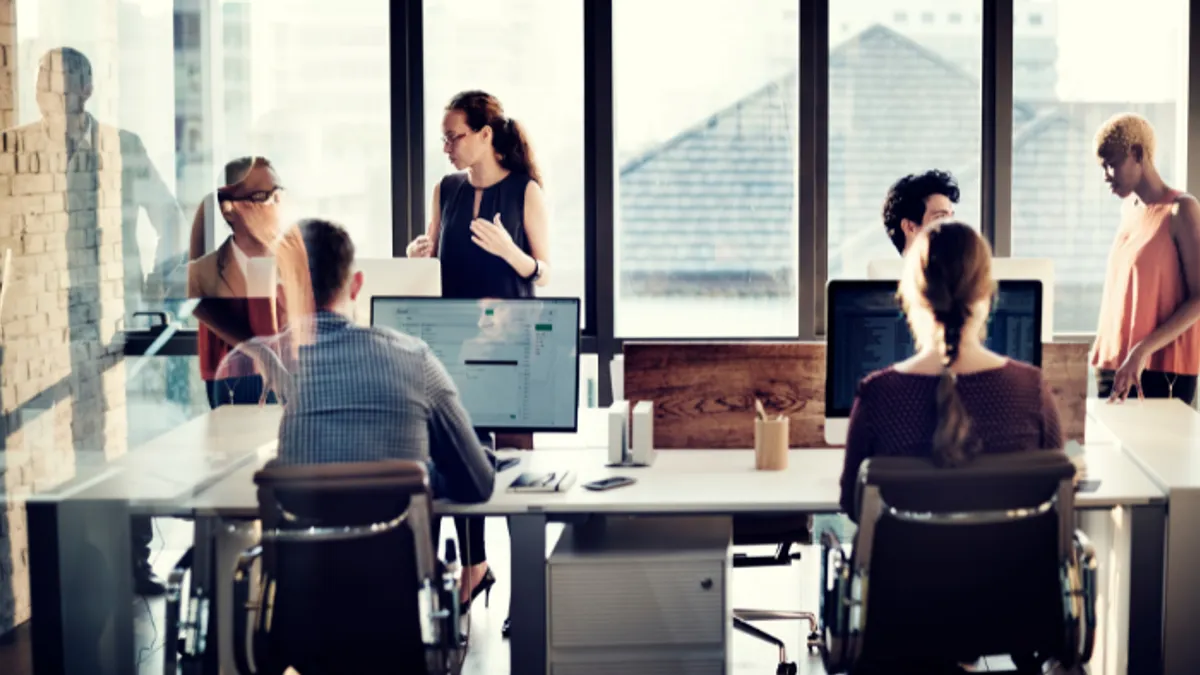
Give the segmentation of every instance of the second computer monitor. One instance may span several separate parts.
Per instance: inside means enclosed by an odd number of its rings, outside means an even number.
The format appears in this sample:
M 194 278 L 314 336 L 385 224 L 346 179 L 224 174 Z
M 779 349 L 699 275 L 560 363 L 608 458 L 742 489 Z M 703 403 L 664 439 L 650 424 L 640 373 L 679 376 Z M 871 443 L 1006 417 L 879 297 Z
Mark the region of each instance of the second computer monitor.
M 870 373 L 907 359 L 915 353 L 915 344 L 897 298 L 897 283 L 892 281 L 833 280 L 829 282 L 827 295 L 826 352 L 826 441 L 832 445 L 842 445 L 845 440 L 845 426 L 860 381 Z M 1042 284 L 1038 281 L 1011 281 L 1001 280 L 986 330 L 986 345 L 994 352 L 1040 367 L 1042 352 L 1041 327 Z
M 1054 330 L 1054 297 L 1055 281 L 1053 260 L 1046 258 L 1032 258 L 992 257 L 992 278 L 999 280 L 1036 280 L 1042 282 L 1042 341 L 1052 343 Z M 898 280 L 903 273 L 904 259 L 899 257 L 880 260 L 873 260 L 868 263 L 868 279 L 877 280 Z
M 476 428 L 496 432 L 575 431 L 577 427 L 579 387 L 579 325 L 580 301 L 576 298 L 543 298 L 495 300 L 376 296 L 371 301 L 371 325 L 391 328 L 424 340 L 447 369 Z
M 356 270 L 363 272 L 363 286 L 356 301 L 356 309 L 360 325 L 366 325 L 371 313 L 370 303 L 374 297 L 437 297 L 441 295 L 441 271 L 440 260 L 436 258 L 357 258 L 355 262 Z

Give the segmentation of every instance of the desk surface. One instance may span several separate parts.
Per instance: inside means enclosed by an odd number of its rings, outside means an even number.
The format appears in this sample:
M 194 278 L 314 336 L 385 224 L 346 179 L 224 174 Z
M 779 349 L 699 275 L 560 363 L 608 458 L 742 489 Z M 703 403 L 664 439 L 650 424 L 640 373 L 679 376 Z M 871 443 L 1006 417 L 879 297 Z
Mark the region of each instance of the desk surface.
M 612 469 L 605 467 L 606 412 L 599 409 L 581 409 L 578 434 L 535 434 L 535 452 L 514 452 L 523 462 L 497 476 L 497 490 L 489 503 L 476 505 L 440 504 L 442 512 L 502 515 L 538 511 L 563 514 L 587 512 L 630 513 L 725 513 L 837 511 L 842 449 L 792 449 L 787 471 L 767 472 L 753 470 L 753 454 L 748 450 L 661 450 L 653 467 Z M 127 500 L 135 507 L 162 515 L 217 514 L 243 518 L 256 512 L 253 473 L 274 454 L 280 411 L 277 406 L 223 406 L 149 442 L 112 463 L 78 470 L 76 480 L 30 498 Z M 1157 502 L 1165 493 L 1124 453 L 1106 428 L 1085 449 L 1088 477 L 1101 480 L 1098 491 L 1077 495 L 1077 503 L 1084 508 Z M 506 488 L 520 470 L 548 471 L 573 470 L 577 476 L 574 486 L 562 494 L 509 493 Z M 601 492 L 586 491 L 581 484 L 611 475 L 629 475 L 639 480 L 632 486 Z
M 600 448 L 583 450 L 543 450 L 513 454 L 522 458 L 521 464 L 498 475 L 495 494 L 488 503 L 473 505 L 440 503 L 438 511 L 447 514 L 512 515 L 530 512 L 565 515 L 574 513 L 667 514 L 825 512 L 839 512 L 839 484 L 844 452 L 838 449 L 792 449 L 787 471 L 755 471 L 750 450 L 673 450 L 659 452 L 654 466 L 639 468 L 605 468 L 606 451 Z M 1088 478 L 1100 480 L 1098 491 L 1076 494 L 1077 506 L 1090 509 L 1161 502 L 1165 494 L 1126 455 L 1113 445 L 1097 445 L 1086 448 Z M 185 515 L 220 515 L 228 517 L 253 517 L 257 511 L 256 494 L 252 479 L 261 462 L 243 466 L 181 506 Z M 563 493 L 511 493 L 506 488 L 517 474 L 524 470 L 543 471 L 574 470 L 578 477 L 573 487 Z M 617 475 L 634 477 L 637 484 L 609 491 L 593 492 L 581 487 L 586 482 Z
M 581 410 L 579 435 L 540 435 L 535 441 L 536 451 L 510 453 L 522 459 L 521 464 L 498 475 L 494 496 L 488 503 L 475 505 L 440 503 L 438 511 L 449 514 L 512 515 L 534 511 L 562 515 L 577 513 L 659 514 L 838 512 L 839 485 L 844 453 L 842 449 L 792 449 L 786 471 L 772 472 L 754 470 L 751 450 L 666 450 L 658 452 L 654 466 L 639 468 L 606 468 L 606 448 L 586 445 L 591 429 L 602 428 L 603 412 Z M 1077 494 L 1076 501 L 1080 508 L 1097 508 L 1158 502 L 1164 499 L 1164 492 L 1112 441 L 1097 440 L 1085 449 L 1088 478 L 1101 480 L 1097 491 Z M 256 462 L 244 465 L 192 499 L 179 505 L 184 514 L 250 517 L 256 513 L 256 494 L 252 480 L 254 473 L 272 454 L 264 451 Z M 574 470 L 577 476 L 574 486 L 563 493 L 510 493 L 506 488 L 517 474 L 525 470 L 542 471 Z M 613 475 L 635 477 L 637 484 L 613 490 L 594 493 L 581 487 L 583 483 Z
M 67 481 L 36 492 L 27 498 L 35 501 L 86 500 L 128 500 L 132 505 L 148 507 L 153 510 L 191 498 L 241 466 L 258 466 L 256 459 L 266 453 L 273 453 L 276 445 L 281 408 L 277 406 L 224 406 L 196 418 L 141 445 L 111 462 L 105 461 L 101 453 L 80 453 L 76 455 L 73 477 Z
M 1131 400 L 1117 405 L 1098 400 L 1089 400 L 1088 405 L 1089 417 L 1115 437 L 1138 465 L 1142 467 L 1160 487 L 1167 490 L 1200 489 L 1200 413 L 1178 400 Z

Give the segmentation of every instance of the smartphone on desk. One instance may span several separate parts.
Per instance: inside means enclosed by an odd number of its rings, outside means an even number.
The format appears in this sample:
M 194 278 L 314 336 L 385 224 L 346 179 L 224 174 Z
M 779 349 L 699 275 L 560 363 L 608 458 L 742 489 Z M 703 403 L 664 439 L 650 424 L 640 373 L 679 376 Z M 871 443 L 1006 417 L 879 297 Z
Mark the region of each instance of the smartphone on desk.
M 627 477 L 616 476 L 585 483 L 583 488 L 594 491 L 604 491 L 626 486 L 636 483 L 635 478 Z

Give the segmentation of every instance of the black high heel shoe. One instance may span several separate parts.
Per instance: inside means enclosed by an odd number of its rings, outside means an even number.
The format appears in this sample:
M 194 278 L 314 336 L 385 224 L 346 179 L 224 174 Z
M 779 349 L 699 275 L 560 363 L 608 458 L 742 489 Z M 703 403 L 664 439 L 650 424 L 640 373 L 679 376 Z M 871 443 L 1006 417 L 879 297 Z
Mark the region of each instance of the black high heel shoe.
M 497 580 L 489 566 L 482 578 L 472 591 L 469 598 L 460 606 L 460 613 L 464 614 L 468 612 L 475 599 L 482 593 L 484 597 L 485 608 L 489 606 L 490 600 L 490 590 Z

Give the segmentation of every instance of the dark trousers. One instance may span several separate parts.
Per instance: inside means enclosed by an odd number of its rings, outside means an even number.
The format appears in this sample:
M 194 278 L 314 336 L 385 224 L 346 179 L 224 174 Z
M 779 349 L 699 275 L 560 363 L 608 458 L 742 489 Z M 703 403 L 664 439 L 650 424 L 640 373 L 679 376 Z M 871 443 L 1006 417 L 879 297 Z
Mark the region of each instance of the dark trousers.
M 1191 375 L 1180 375 L 1158 371 L 1145 370 L 1142 374 L 1140 382 L 1143 397 L 1149 399 L 1158 399 L 1173 398 L 1181 400 L 1189 405 L 1194 405 L 1197 386 L 1197 376 Z M 1096 372 L 1096 379 L 1099 397 L 1107 398 L 1111 395 L 1115 371 L 1109 370 L 1101 370 Z M 1130 391 L 1129 398 L 1136 398 L 1138 392 Z
M 487 562 L 487 557 L 484 538 L 484 527 L 485 519 L 481 517 L 467 517 L 459 516 L 453 518 L 457 534 L 459 558 L 461 565 L 466 566 Z M 442 518 L 434 516 L 433 521 L 433 536 L 436 548 L 439 544 Z

